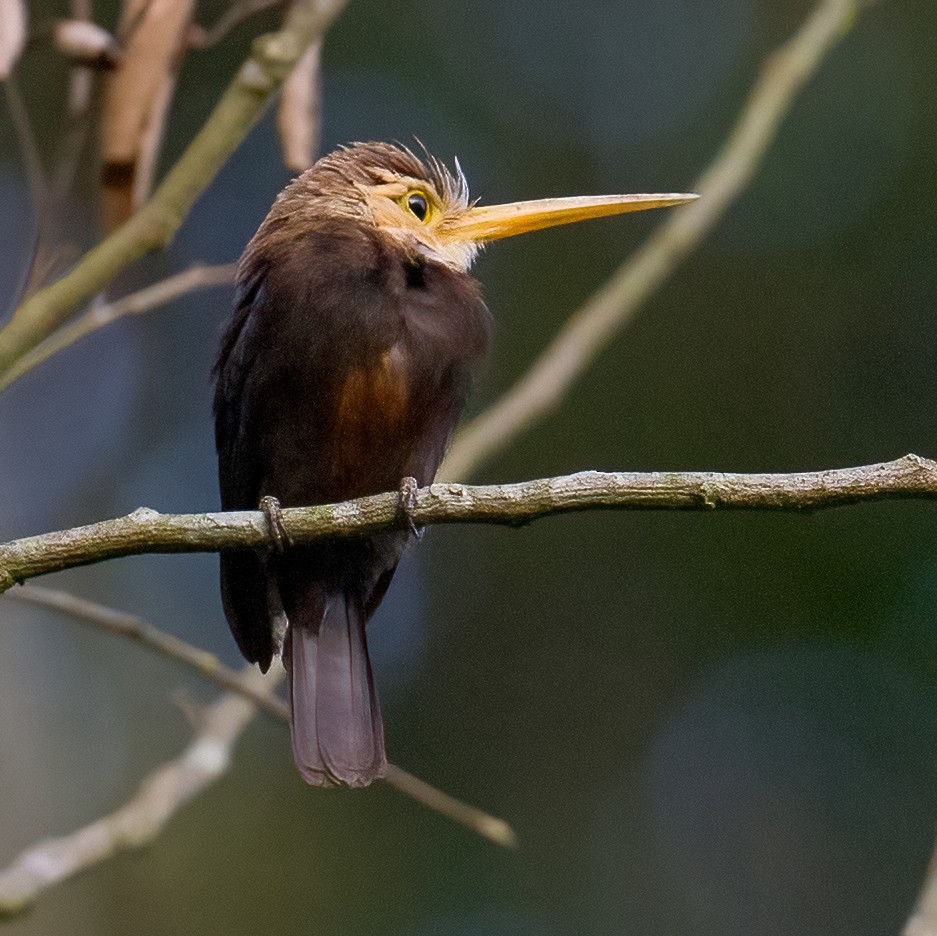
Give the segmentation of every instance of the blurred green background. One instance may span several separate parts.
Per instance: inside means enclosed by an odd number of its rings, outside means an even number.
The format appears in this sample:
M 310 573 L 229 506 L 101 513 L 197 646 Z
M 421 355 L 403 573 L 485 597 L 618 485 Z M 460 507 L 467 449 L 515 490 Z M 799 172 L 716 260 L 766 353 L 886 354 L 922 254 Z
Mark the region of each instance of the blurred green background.
M 436 785 L 509 820 L 522 840 L 519 852 L 503 851 L 383 786 L 350 795 L 308 790 L 294 772 L 285 728 L 258 720 L 244 737 L 226 779 L 186 808 L 151 848 L 113 860 L 42 897 L 31 914 L 4 925 L 13 934 L 315 933 L 396 936 L 723 936 L 898 933 L 923 878 L 937 820 L 937 516 L 927 502 L 861 506 L 803 517 L 760 514 L 589 514 L 549 519 L 522 530 L 437 526 L 409 554 L 371 631 L 392 760 Z M 577 385 L 559 410 L 470 480 L 516 480 L 589 468 L 772 471 L 829 468 L 937 452 L 937 8 L 931 0 L 884 0 L 863 15 L 797 102 L 756 180 L 705 243 Z M 327 37 L 323 147 L 354 139 L 419 139 L 447 162 L 457 152 L 475 194 L 487 202 L 572 193 L 687 190 L 727 134 L 765 55 L 794 31 L 811 4 L 762 0 L 381 2 L 354 0 Z M 6 539 L 117 515 L 143 505 L 174 512 L 216 508 L 209 373 L 232 294 L 219 288 L 101 332 L 25 377 L 0 398 L 0 537 Z M 0 867 L 37 839 L 67 832 L 122 804 L 148 771 L 186 746 L 192 729 L 174 699 L 213 696 L 193 675 L 136 647 L 9 601 L 0 605 Z M 642 215 L 542 233 L 492 246 L 476 267 L 497 322 L 496 349 L 471 404 L 476 413 L 510 384 L 568 315 L 660 219 Z M 218 599 L 214 556 L 130 558 L 63 574 L 47 582 L 133 612 L 236 663 Z M 268 115 L 198 203 L 169 252 L 139 264 L 121 280 L 126 291 L 195 262 L 234 260 L 287 178 Z M 185 62 L 162 161 L 168 166 L 203 120 L 264 17 Z M 32 208 L 6 110 L 0 125 L 0 302 L 10 305 L 32 244 Z M 48 151 L 61 118 L 63 67 L 39 46 L 19 74 L 41 143 Z M 89 237 L 94 201 L 91 189 L 74 231 Z M 62 10 L 44 0 L 32 8 L 36 26 Z

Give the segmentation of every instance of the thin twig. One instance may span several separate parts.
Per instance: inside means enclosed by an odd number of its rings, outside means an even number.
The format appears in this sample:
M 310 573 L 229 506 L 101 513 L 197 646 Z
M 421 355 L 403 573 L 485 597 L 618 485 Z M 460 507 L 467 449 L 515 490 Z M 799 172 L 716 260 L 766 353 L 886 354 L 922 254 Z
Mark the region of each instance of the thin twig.
M 17 309 L 10 321 L 0 330 L 0 376 L 21 357 L 71 318 L 76 308 L 103 289 L 118 272 L 149 251 L 167 245 L 196 200 L 261 115 L 265 106 L 312 41 L 321 36 L 348 0 L 317 0 L 292 5 L 281 31 L 256 39 L 252 45 L 252 52 L 200 131 L 147 203 L 124 224 L 84 256 L 68 274 L 50 286 L 35 293 Z
M 83 315 L 58 329 L 38 345 L 18 359 L 10 370 L 0 377 L 0 391 L 30 370 L 81 339 L 121 318 L 144 313 L 195 290 L 233 283 L 236 267 L 235 263 L 211 266 L 197 265 L 159 281 L 115 301 L 95 304 Z
M 486 813 L 474 806 L 470 806 L 396 766 L 389 763 L 385 779 L 387 783 L 421 803 L 430 809 L 448 817 L 494 843 L 509 848 L 516 848 L 519 840 L 510 825 L 503 820 Z
M 739 510 L 812 511 L 846 504 L 891 499 L 937 499 L 937 463 L 912 454 L 890 462 L 852 468 L 785 474 L 739 474 L 712 472 L 588 472 L 505 485 L 469 486 L 458 484 L 435 484 L 417 491 L 416 504 L 401 517 L 398 492 L 375 495 L 339 504 L 283 509 L 281 521 L 292 542 L 298 545 L 328 536 L 350 536 L 414 524 L 473 523 L 520 525 L 551 514 L 600 509 L 677 510 Z M 174 515 L 141 508 L 128 515 L 78 528 L 25 538 L 0 545 L 0 592 L 32 577 L 117 557 L 147 553 L 203 552 L 264 547 L 270 536 L 264 513 L 257 511 Z
M 735 126 L 715 160 L 689 189 L 702 195 L 696 202 L 670 214 L 651 236 L 567 322 L 526 373 L 504 395 L 459 432 L 440 471 L 439 479 L 464 478 L 556 407 L 574 381 L 584 373 L 599 352 L 634 318 L 640 307 L 708 233 L 751 180 L 797 94 L 870 0 L 821 0 L 795 35 L 769 56 Z
M 92 126 L 94 93 L 99 73 L 85 64 L 75 62 L 69 71 L 66 95 L 67 105 L 65 118 L 57 141 L 45 198 L 38 207 L 38 249 L 28 273 L 27 295 L 32 293 L 68 268 L 81 254 L 79 246 L 70 242 L 66 234 L 67 221 L 72 203 L 75 178 L 84 155 Z M 90 0 L 70 0 L 71 23 L 92 26 Z
M 221 15 L 214 25 L 205 29 L 195 36 L 193 46 L 199 48 L 208 48 L 215 45 L 228 35 L 231 30 L 243 21 L 266 9 L 284 4 L 284 0 L 235 0 Z
M 937 847 L 931 856 L 925 880 L 917 900 L 915 908 L 903 931 L 901 936 L 937 936 Z
M 83 870 L 121 851 L 142 846 L 153 840 L 175 813 L 191 799 L 226 772 L 232 748 L 255 712 L 254 703 L 239 695 L 228 693 L 204 710 L 196 736 L 181 756 L 162 765 L 144 780 L 133 798 L 117 810 L 68 835 L 39 842 L 22 852 L 0 875 L 0 917 L 24 911 L 41 893 Z M 272 692 L 283 673 L 272 671 L 263 677 L 255 667 L 246 667 L 242 680 L 257 693 Z
M 46 185 L 45 176 L 30 119 L 13 75 L 3 83 L 5 96 L 19 146 L 27 178 L 34 211 L 38 218 L 41 214 Z M 39 253 L 41 241 L 37 224 L 32 236 L 32 251 L 29 261 L 25 264 L 16 287 L 10 300 L 11 304 L 19 302 L 22 296 L 28 292 L 31 270 Z
M 46 187 L 45 175 L 31 121 L 18 86 L 12 75 L 3 82 L 8 107 L 34 202 L 37 207 L 42 204 Z
M 226 666 L 214 655 L 163 631 L 144 619 L 79 597 L 63 591 L 34 585 L 25 585 L 8 593 L 12 598 L 58 611 L 104 631 L 134 640 L 152 650 L 195 669 L 202 677 L 227 691 L 236 693 L 250 700 L 263 712 L 282 721 L 289 721 L 289 709 L 286 702 L 271 692 L 269 688 L 258 689 L 253 679 L 246 679 L 244 670 L 238 671 Z M 509 824 L 436 788 L 395 765 L 389 765 L 385 781 L 400 792 L 501 846 L 516 847 L 517 839 Z
M 25 585 L 9 592 L 9 598 L 54 610 L 109 633 L 133 640 L 147 648 L 193 669 L 204 678 L 225 690 L 237 693 L 247 698 L 268 714 L 276 718 L 289 720 L 288 706 L 265 687 L 261 690 L 252 682 L 244 678 L 245 670 L 236 670 L 223 664 L 215 654 L 197 647 L 157 627 L 145 619 L 77 596 L 65 591 L 34 585 Z
M 300 173 L 311 166 L 319 149 L 322 119 L 321 78 L 321 64 L 322 42 L 318 41 L 310 46 L 283 86 L 277 112 L 277 125 L 284 165 L 292 172 Z

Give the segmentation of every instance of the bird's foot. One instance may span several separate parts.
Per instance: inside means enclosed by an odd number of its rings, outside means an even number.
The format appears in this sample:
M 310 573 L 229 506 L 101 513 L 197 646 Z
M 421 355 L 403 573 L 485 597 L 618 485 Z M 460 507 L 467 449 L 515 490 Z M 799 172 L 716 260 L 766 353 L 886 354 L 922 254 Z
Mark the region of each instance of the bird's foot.
M 266 494 L 260 499 L 259 508 L 263 513 L 267 522 L 271 548 L 278 554 L 283 554 L 291 544 L 291 539 L 283 524 L 281 506 L 277 498 Z
M 414 477 L 405 477 L 401 480 L 398 492 L 398 502 L 400 511 L 406 519 L 410 532 L 418 539 L 422 539 L 423 529 L 415 525 L 412 515 L 417 506 L 418 483 Z

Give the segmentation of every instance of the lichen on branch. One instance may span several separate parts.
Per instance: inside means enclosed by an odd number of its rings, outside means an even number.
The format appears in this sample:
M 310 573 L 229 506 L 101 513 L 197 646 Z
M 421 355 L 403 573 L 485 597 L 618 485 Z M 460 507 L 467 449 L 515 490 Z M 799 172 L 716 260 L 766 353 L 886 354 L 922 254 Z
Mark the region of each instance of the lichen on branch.
M 402 513 L 399 493 L 380 494 L 338 504 L 283 509 L 283 526 L 295 545 L 328 536 L 349 536 L 410 525 L 422 526 L 444 523 L 478 523 L 520 525 L 548 515 L 595 509 L 666 510 L 754 510 L 809 511 L 865 501 L 892 499 L 937 499 L 937 462 L 911 454 L 890 462 L 850 468 L 786 474 L 739 474 L 716 472 L 587 472 L 510 484 L 477 486 L 448 483 L 435 484 L 417 491 L 416 504 Z M 204 552 L 268 547 L 270 534 L 262 511 L 172 515 L 141 507 L 129 515 L 80 527 L 16 540 L 0 545 L 0 592 L 32 577 L 113 558 L 144 553 Z

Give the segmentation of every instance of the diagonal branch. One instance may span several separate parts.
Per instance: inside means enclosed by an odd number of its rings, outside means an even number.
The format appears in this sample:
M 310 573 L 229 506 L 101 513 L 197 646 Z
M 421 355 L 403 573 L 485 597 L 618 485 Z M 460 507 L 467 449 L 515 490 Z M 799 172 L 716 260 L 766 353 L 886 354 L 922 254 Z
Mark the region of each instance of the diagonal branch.
M 239 693 L 226 693 L 203 712 L 196 736 L 180 756 L 161 765 L 142 781 L 135 795 L 120 808 L 66 835 L 39 841 L 19 854 L 8 867 L 0 870 L 0 918 L 11 917 L 28 909 L 43 892 L 125 850 L 141 847 L 153 841 L 181 808 L 227 772 L 233 747 L 256 712 L 255 703 L 245 696 L 272 696 L 283 670 L 272 670 L 264 677 L 253 665 L 245 668 Z M 498 844 L 512 847 L 517 843 L 508 824 L 460 802 L 396 767 L 390 766 L 386 781 L 429 807 L 454 818 Z
M 167 633 L 144 619 L 56 589 L 27 585 L 9 593 L 12 598 L 58 611 L 107 632 L 131 639 L 155 651 L 194 669 L 204 678 L 225 690 L 247 699 L 266 714 L 282 721 L 289 721 L 289 706 L 271 691 L 275 685 L 271 683 L 258 687 L 255 678 L 247 674 L 255 668 L 249 666 L 239 671 L 226 666 L 215 655 Z M 507 847 L 516 847 L 517 839 L 508 823 L 449 795 L 391 763 L 384 781 L 397 790 L 495 843 Z M 237 740 L 239 732 L 231 737 L 231 743 Z
M 902 936 L 937 936 L 937 847 L 931 856 L 925 880 L 913 911 L 902 932 Z
M 788 474 L 738 474 L 715 472 L 588 472 L 505 485 L 469 486 L 458 484 L 435 484 L 418 491 L 415 505 L 402 514 L 399 493 L 380 494 L 339 504 L 283 509 L 282 523 L 293 544 L 302 544 L 322 537 L 358 535 L 384 529 L 445 523 L 485 523 L 517 526 L 551 514 L 600 509 L 663 510 L 741 510 L 810 511 L 848 504 L 889 499 L 937 499 L 937 462 L 911 454 L 893 461 L 858 467 Z M 267 548 L 270 536 L 264 513 L 257 511 L 171 515 L 142 507 L 126 516 L 77 528 L 25 538 L 0 545 L 0 593 L 31 577 L 121 556 L 149 553 L 207 552 L 229 549 Z
M 164 764 L 144 779 L 134 797 L 115 811 L 67 835 L 38 842 L 20 854 L 0 875 L 0 917 L 13 915 L 24 910 L 44 891 L 123 850 L 140 847 L 153 840 L 181 807 L 226 772 L 232 747 L 255 712 L 255 705 L 243 696 L 227 693 L 203 711 L 196 737 L 179 757 Z M 244 683 L 257 693 L 271 693 L 280 675 L 273 671 L 263 677 L 255 667 L 247 667 L 243 675 Z
M 127 638 L 157 653 L 189 667 L 220 688 L 240 695 L 248 699 L 267 714 L 279 719 L 288 719 L 288 710 L 284 702 L 266 687 L 258 688 L 244 676 L 248 669 L 237 670 L 227 666 L 214 654 L 193 645 L 157 627 L 145 619 L 77 596 L 61 590 L 31 585 L 25 585 L 9 593 L 9 597 L 22 602 L 53 610 L 111 634 Z
M 794 36 L 766 59 L 760 76 L 720 153 L 688 190 L 700 193 L 700 199 L 669 215 L 653 234 L 569 319 L 531 367 L 504 395 L 458 433 L 439 474 L 440 479 L 465 479 L 474 470 L 558 406 L 571 384 L 586 371 L 598 354 L 632 321 L 645 301 L 662 285 L 682 260 L 698 246 L 752 179 L 797 95 L 833 47 L 851 27 L 861 9 L 876 0 L 821 0 Z
M 59 328 L 28 352 L 19 357 L 5 374 L 0 375 L 0 392 L 25 373 L 81 339 L 122 318 L 142 314 L 195 290 L 233 283 L 236 263 L 209 266 L 197 264 L 114 301 L 95 304 L 86 312 Z
M 193 204 L 263 112 L 265 106 L 311 43 L 321 36 L 348 0 L 312 0 L 292 5 L 281 31 L 255 39 L 252 52 L 200 131 L 147 203 L 117 230 L 85 255 L 72 271 L 57 282 L 29 297 L 0 331 L 0 378 L 17 360 L 72 317 L 76 308 L 103 288 L 122 269 L 147 252 L 167 245 Z

